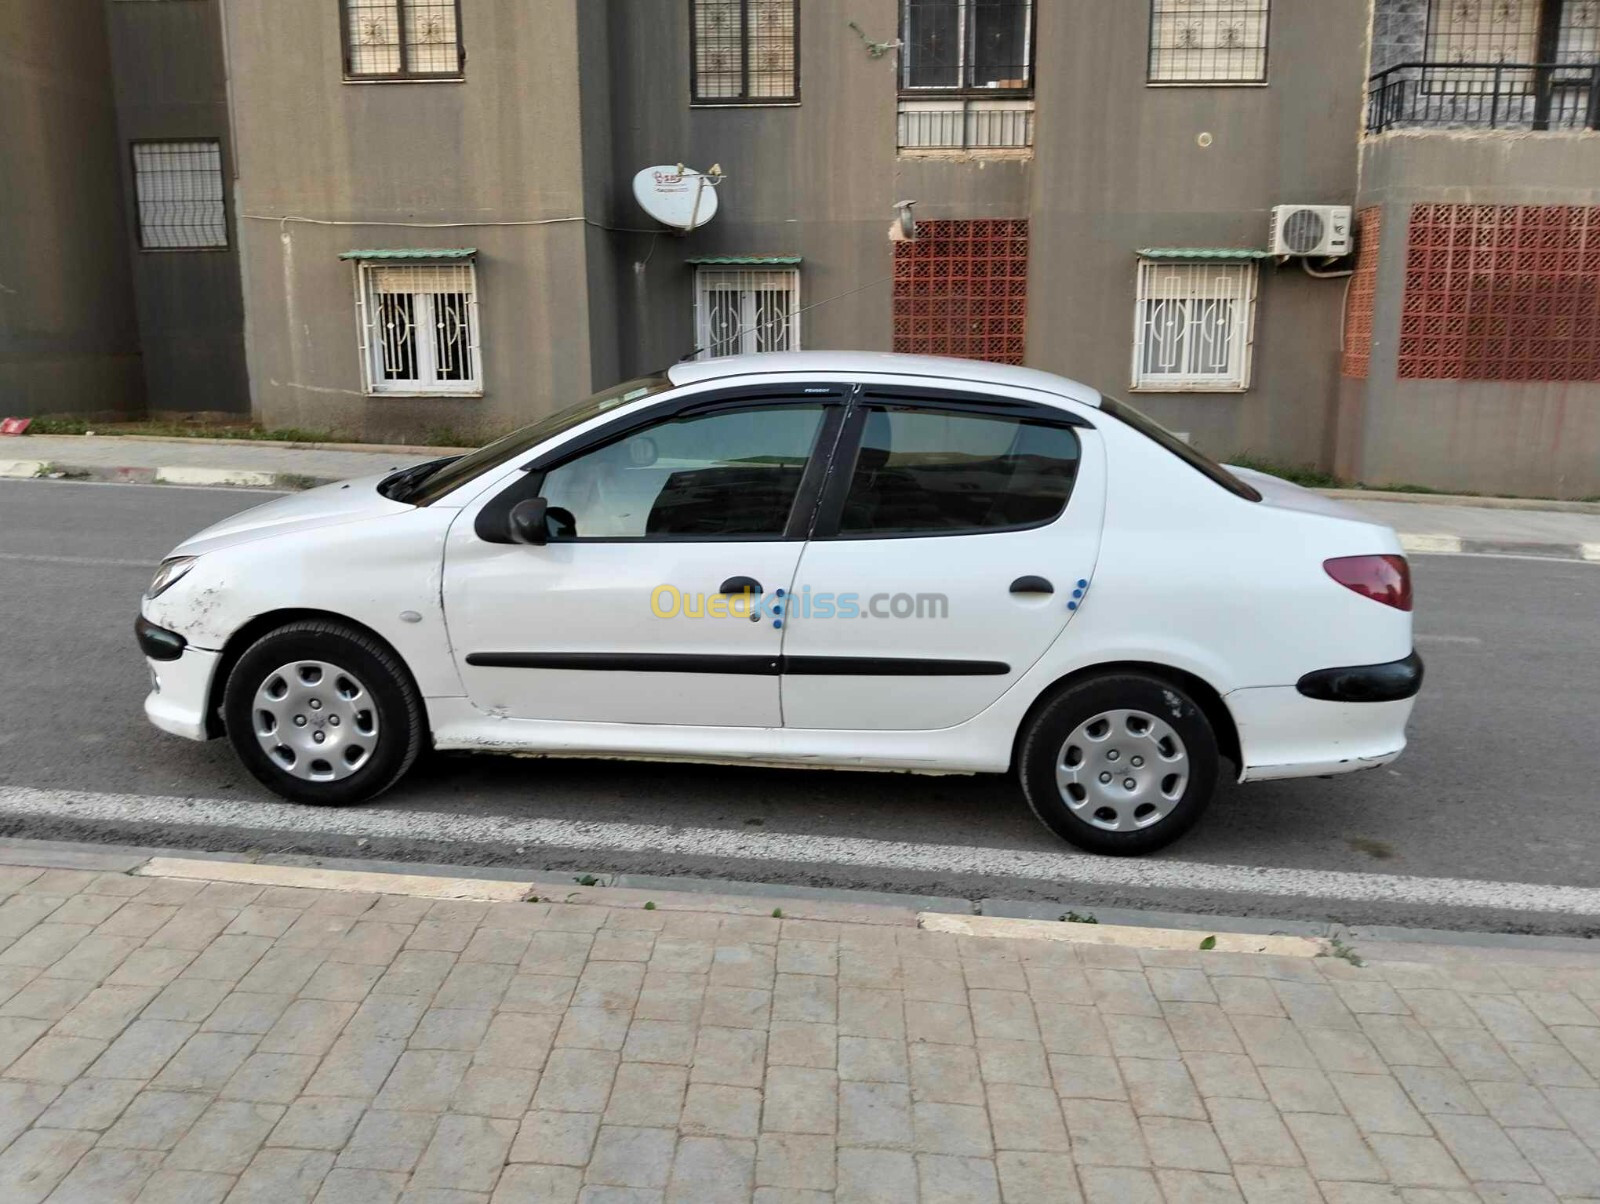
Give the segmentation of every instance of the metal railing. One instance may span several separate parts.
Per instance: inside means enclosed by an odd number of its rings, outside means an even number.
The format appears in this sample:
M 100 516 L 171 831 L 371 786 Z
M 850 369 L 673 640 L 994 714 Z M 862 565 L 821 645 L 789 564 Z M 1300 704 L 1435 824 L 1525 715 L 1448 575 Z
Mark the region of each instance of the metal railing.
M 1396 128 L 1433 127 L 1553 130 L 1600 129 L 1600 63 L 1475 63 L 1409 62 L 1396 65 L 1369 78 L 1367 105 L 1367 132 L 1377 133 Z
M 1010 103 L 982 100 L 956 100 L 926 101 L 902 99 L 899 105 L 897 138 L 899 150 L 1024 150 L 1033 146 L 1034 107 L 1032 101 Z

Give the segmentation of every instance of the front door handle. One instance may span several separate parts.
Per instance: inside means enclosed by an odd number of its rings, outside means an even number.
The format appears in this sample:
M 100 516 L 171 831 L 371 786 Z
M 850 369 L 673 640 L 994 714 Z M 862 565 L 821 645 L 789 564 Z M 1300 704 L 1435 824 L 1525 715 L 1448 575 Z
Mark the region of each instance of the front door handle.
M 1040 576 L 1024 576 L 1018 578 L 1011 583 L 1009 589 L 1011 594 L 1053 594 L 1054 588 L 1050 581 Z
M 735 576 L 728 579 L 723 582 L 718 592 L 723 595 L 733 595 L 747 593 L 754 595 L 759 595 L 763 593 L 763 586 L 753 578 L 746 576 Z

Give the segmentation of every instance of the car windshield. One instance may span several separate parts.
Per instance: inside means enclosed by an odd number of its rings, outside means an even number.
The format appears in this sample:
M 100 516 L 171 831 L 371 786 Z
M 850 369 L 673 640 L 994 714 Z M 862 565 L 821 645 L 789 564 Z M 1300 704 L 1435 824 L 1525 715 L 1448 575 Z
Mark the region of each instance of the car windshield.
M 513 432 L 467 455 L 417 466 L 387 478 L 380 488 L 395 500 L 421 506 L 429 505 L 469 480 L 522 454 L 543 442 L 612 409 L 655 395 L 672 387 L 666 373 L 662 373 L 633 379 L 591 396 L 578 403 Z
M 1120 420 L 1151 439 L 1230 492 L 1249 501 L 1258 502 L 1262 500 L 1261 493 L 1222 466 L 1177 437 L 1144 414 L 1125 403 L 1102 394 L 1101 410 Z

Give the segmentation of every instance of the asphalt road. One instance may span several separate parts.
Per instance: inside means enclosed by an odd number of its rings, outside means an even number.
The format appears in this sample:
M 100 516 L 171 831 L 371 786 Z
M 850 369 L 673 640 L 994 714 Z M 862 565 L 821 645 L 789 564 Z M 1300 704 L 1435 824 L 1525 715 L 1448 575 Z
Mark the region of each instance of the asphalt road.
M 139 595 L 160 555 L 193 530 L 263 499 L 241 491 L 0 481 L 0 668 L 0 834 L 230 850 L 258 850 L 583 872 L 703 876 L 966 897 L 1058 901 L 1077 909 L 1136 907 L 1256 916 L 1575 934 L 1600 933 L 1600 906 L 1550 903 L 1549 887 L 1600 888 L 1595 810 L 1600 800 L 1600 567 L 1581 563 L 1482 557 L 1417 558 L 1418 643 L 1430 675 L 1411 727 L 1411 748 L 1395 766 L 1355 777 L 1224 787 L 1199 828 L 1151 863 L 1162 875 L 1102 874 L 1035 823 L 1009 780 L 468 756 L 432 757 L 394 793 L 368 808 L 328 813 L 277 803 L 237 766 L 226 743 L 194 744 L 155 732 L 141 715 L 148 676 L 130 635 Z M 1437 878 L 1503 884 L 1495 907 L 1456 907 L 1414 884 Z M 932 859 L 839 852 L 817 837 L 944 847 Z M 1261 889 L 1248 883 L 1253 870 L 1279 871 Z M 636 825 L 690 830 L 682 841 Z M 80 804 L 61 792 L 91 792 Z

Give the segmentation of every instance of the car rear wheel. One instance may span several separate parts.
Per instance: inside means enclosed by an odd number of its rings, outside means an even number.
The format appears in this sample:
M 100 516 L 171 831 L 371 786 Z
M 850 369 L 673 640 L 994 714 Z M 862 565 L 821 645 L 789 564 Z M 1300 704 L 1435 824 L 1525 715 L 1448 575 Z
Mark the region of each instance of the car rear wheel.
M 297 802 L 328 805 L 358 803 L 392 788 L 416 759 L 424 738 L 424 717 L 419 697 L 404 666 L 388 647 L 353 628 L 333 621 L 312 620 L 290 623 L 256 640 L 235 663 L 225 686 L 223 713 L 228 736 L 241 761 L 257 779 L 281 796 Z
M 1091 852 L 1114 855 L 1136 855 L 1151 852 L 1176 840 L 1198 820 L 1214 793 L 1218 760 L 1217 739 L 1204 712 L 1186 692 L 1160 678 L 1130 672 L 1095 678 L 1066 688 L 1037 712 L 1024 733 L 1017 768 L 1028 805 L 1045 825 L 1072 844 Z

